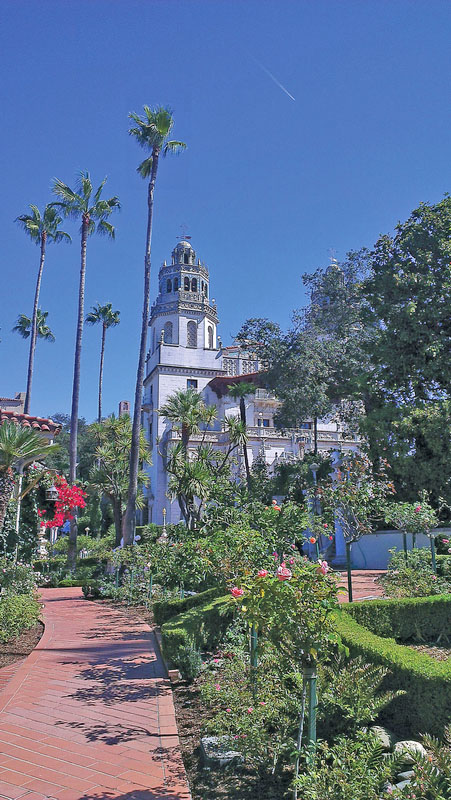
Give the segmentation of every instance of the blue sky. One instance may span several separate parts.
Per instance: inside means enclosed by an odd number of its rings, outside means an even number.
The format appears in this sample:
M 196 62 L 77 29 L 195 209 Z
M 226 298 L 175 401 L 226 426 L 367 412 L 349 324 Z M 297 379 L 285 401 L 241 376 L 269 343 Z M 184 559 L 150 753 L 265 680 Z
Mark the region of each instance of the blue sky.
M 53 176 L 72 184 L 78 170 L 88 169 L 96 183 L 108 174 L 106 192 L 119 195 L 123 209 L 116 217 L 117 241 L 93 238 L 88 245 L 86 305 L 109 302 L 121 311 L 122 323 L 108 336 L 104 384 L 104 412 L 116 411 L 119 400 L 133 398 L 139 331 L 146 215 L 145 184 L 135 172 L 143 153 L 128 136 L 128 111 L 141 111 L 143 104 L 171 106 L 175 117 L 174 137 L 188 142 L 187 152 L 162 164 L 158 180 L 153 245 L 153 296 L 159 266 L 170 254 L 183 223 L 187 226 L 197 253 L 210 267 L 212 295 L 217 300 L 223 340 L 226 344 L 248 316 L 267 316 L 287 326 L 292 310 L 305 302 L 300 274 L 328 264 L 331 247 L 339 260 L 348 250 L 372 245 L 380 233 L 388 231 L 422 201 L 438 201 L 450 187 L 451 142 L 450 67 L 451 4 L 446 1 L 351 0 L 262 0 L 197 2 L 114 0 L 31 1 L 3 0 L 0 37 L 2 190 L 0 196 L 3 263 L 0 296 L 0 395 L 9 396 L 26 387 L 27 342 L 10 332 L 18 313 L 30 314 L 39 252 L 13 222 L 32 202 L 41 207 L 50 200 Z M 70 410 L 80 245 L 75 223 L 66 222 L 74 244 L 49 247 L 40 303 L 57 338 L 56 344 L 38 343 L 31 412 L 43 415 Z M 95 418 L 100 329 L 85 329 L 80 411 L 88 420 Z M 284 92 L 259 65 L 270 71 L 295 99 Z

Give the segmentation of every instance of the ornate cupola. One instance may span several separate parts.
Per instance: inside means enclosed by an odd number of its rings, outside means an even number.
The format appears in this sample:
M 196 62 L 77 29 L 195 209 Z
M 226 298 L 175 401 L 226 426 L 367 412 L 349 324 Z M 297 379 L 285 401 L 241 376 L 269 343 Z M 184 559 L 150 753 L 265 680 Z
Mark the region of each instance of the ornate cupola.
M 159 292 L 151 311 L 149 324 L 152 329 L 150 355 L 154 352 L 159 342 L 191 348 L 217 349 L 216 328 L 218 321 L 216 305 L 209 300 L 209 273 L 207 267 L 196 257 L 196 253 L 188 239 L 184 237 L 173 249 L 170 264 L 163 262 L 159 272 Z

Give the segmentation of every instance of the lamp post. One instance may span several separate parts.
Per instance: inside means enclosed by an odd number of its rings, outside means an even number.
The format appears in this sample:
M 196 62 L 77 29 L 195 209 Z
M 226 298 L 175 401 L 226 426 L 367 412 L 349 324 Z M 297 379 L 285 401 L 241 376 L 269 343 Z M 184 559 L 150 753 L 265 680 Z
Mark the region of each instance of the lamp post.
M 162 509 L 163 521 L 162 532 L 159 538 L 157 539 L 158 543 L 164 543 L 167 541 L 166 520 L 166 516 L 167 512 L 165 507 Z

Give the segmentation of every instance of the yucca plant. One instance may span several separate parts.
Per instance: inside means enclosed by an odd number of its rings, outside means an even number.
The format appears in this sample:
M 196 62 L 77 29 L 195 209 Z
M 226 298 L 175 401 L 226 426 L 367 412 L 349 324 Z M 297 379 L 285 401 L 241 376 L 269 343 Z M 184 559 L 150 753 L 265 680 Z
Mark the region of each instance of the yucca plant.
M 0 427 L 0 530 L 2 529 L 8 504 L 11 498 L 15 483 L 14 469 L 25 466 L 38 459 L 43 459 L 49 454 L 58 449 L 58 445 L 48 443 L 48 439 L 39 432 L 29 428 L 22 427 L 11 421 L 5 421 Z

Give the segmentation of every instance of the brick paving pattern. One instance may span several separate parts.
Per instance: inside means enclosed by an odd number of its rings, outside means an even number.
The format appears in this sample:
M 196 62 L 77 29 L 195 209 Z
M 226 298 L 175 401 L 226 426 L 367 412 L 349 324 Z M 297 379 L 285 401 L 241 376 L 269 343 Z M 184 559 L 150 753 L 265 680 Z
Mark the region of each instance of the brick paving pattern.
M 382 587 L 376 583 L 376 579 L 381 575 L 385 573 L 385 570 L 352 570 L 352 583 L 353 601 L 357 601 L 382 597 Z M 346 571 L 341 571 L 341 579 L 340 584 L 346 591 L 339 594 L 339 602 L 348 602 L 347 581 L 347 575 Z
M 84 600 L 78 588 L 42 590 L 45 632 L 37 647 L 26 660 L 0 671 L 0 798 L 39 800 L 189 800 L 190 795 L 180 754 L 172 694 L 153 634 L 146 624 L 130 620 L 119 612 Z

